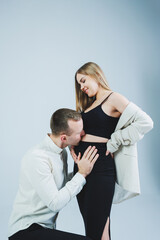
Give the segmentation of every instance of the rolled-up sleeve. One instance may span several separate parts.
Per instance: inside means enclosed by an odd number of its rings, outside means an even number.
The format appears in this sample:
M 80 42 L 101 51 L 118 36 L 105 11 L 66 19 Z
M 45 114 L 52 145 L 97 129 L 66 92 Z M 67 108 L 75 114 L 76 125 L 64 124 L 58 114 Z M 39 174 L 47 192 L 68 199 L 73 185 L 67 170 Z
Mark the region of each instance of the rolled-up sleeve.
M 153 128 L 153 122 L 149 115 L 146 114 L 146 113 L 136 106 L 136 111 L 135 113 L 133 112 L 132 122 L 126 127 L 123 128 L 116 131 L 111 135 L 111 139 L 107 142 L 107 149 L 112 153 L 113 153 L 118 150 L 119 146 L 122 145 L 128 145 L 133 144 L 137 142 L 143 138 L 143 136 Z

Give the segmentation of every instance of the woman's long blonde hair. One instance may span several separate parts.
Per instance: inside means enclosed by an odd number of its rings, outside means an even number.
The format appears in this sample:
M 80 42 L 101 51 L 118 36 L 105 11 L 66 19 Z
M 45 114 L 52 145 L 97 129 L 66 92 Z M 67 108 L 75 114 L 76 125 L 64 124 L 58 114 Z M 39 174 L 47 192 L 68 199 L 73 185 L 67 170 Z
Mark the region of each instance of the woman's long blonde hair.
M 92 62 L 89 62 L 83 65 L 83 66 L 79 68 L 75 74 L 75 83 L 76 101 L 76 110 L 79 112 L 84 111 L 92 104 L 95 99 L 95 97 L 89 97 L 81 90 L 80 85 L 77 81 L 77 73 L 87 75 L 95 79 L 103 88 L 107 90 L 111 90 L 108 84 L 104 74 L 102 70 L 96 63 Z

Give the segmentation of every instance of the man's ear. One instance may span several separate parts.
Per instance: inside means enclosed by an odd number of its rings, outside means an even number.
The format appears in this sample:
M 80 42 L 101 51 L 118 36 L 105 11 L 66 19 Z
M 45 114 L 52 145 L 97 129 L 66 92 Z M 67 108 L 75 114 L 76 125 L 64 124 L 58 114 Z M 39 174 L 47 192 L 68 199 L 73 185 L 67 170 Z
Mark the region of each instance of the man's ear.
M 67 138 L 66 139 L 66 134 L 62 134 L 60 138 L 61 138 L 61 142 L 66 142 Z

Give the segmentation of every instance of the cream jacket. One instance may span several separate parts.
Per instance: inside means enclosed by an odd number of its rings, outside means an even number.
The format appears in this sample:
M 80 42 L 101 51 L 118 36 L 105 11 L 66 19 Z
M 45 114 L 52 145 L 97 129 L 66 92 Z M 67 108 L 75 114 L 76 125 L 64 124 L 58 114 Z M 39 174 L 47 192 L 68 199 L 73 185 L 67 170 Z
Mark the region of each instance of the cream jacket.
M 111 136 L 111 139 L 107 143 L 107 150 L 114 154 L 116 169 L 117 176 L 114 196 L 113 203 L 119 203 L 125 200 L 133 197 L 140 194 L 140 189 L 139 176 L 137 156 L 137 147 L 136 145 L 139 140 L 143 138 L 144 134 L 150 131 L 153 127 L 153 122 L 151 118 L 143 111 L 137 106 L 134 103 L 130 102 L 125 109 L 122 114 L 117 124 L 115 131 Z

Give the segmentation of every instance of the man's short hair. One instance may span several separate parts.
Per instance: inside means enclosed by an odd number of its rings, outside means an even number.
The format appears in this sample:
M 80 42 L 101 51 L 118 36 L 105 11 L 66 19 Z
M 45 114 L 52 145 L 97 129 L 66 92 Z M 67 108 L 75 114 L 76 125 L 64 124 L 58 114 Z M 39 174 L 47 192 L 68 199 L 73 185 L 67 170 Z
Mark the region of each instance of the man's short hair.
M 72 131 L 69 127 L 68 122 L 68 120 L 79 121 L 81 118 L 81 114 L 72 109 L 62 108 L 63 109 L 59 109 L 53 113 L 53 114 L 50 121 L 50 127 L 53 135 L 58 136 L 63 133 L 67 135 L 69 135 L 73 132 Z

